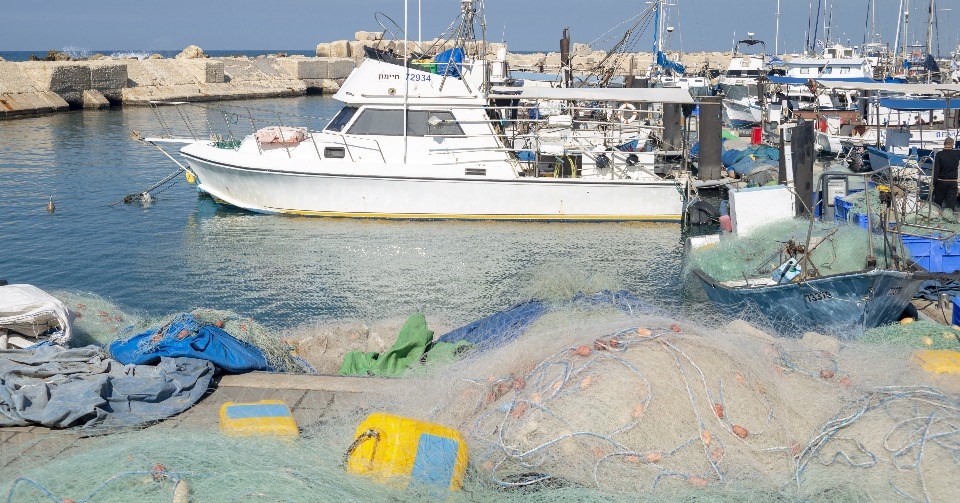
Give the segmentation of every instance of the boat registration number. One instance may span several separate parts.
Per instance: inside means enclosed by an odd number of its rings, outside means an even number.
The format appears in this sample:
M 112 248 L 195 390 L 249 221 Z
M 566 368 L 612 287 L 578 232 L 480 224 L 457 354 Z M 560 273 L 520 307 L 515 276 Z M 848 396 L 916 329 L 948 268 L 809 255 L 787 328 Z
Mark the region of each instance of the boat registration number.
M 825 292 L 819 292 L 807 294 L 804 295 L 804 302 L 816 302 L 834 298 L 833 297 L 833 294 L 829 292 L 823 291 Z

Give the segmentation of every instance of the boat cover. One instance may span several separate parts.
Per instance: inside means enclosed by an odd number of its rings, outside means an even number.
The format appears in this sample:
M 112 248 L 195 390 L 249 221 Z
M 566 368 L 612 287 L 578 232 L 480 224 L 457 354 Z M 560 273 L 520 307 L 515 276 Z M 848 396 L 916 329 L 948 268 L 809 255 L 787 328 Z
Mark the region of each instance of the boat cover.
M 897 111 L 929 111 L 946 110 L 948 106 L 946 99 L 910 99 L 882 98 L 879 105 Z M 949 109 L 954 110 L 960 109 L 960 99 L 955 99 L 950 101 Z
M 306 139 L 306 129 L 302 128 L 283 126 L 272 126 L 257 130 L 254 135 L 258 143 L 263 144 L 288 145 L 293 145 L 298 144 Z
M 34 338 L 48 338 L 53 343 L 66 346 L 71 339 L 72 333 L 70 313 L 62 302 L 35 286 L 24 284 L 0 285 L 0 328 L 6 329 Z
M 189 358 L 162 358 L 157 366 L 127 366 L 104 357 L 101 349 L 95 346 L 68 349 L 44 342 L 30 348 L 13 350 L 0 350 L 0 426 L 23 426 L 34 424 L 55 428 L 82 427 L 129 427 L 160 420 L 183 412 L 203 397 L 216 370 L 209 361 Z
M 460 78 L 462 74 L 462 63 L 464 59 L 464 50 L 461 48 L 451 48 L 440 53 L 435 56 L 434 61 L 436 64 L 436 74 Z
M 148 365 L 159 363 L 163 357 L 186 357 L 207 360 L 226 372 L 239 373 L 274 370 L 269 364 L 263 352 L 257 347 L 239 340 L 213 324 L 201 323 L 196 320 L 193 314 L 184 313 L 176 316 L 168 325 L 149 330 L 125 340 L 118 340 L 110 344 L 109 350 L 112 357 L 123 364 Z

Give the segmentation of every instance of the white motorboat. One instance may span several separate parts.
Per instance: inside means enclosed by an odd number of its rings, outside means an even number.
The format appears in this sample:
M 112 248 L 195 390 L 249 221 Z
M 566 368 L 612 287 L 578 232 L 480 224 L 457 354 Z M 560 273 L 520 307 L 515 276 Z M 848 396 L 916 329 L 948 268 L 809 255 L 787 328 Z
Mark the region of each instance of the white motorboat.
M 687 171 L 656 172 L 653 152 L 644 146 L 667 102 L 678 115 L 682 105 L 696 104 L 687 89 L 511 87 L 505 79 L 491 79 L 491 74 L 508 75 L 506 68 L 491 68 L 482 42 L 460 40 L 427 63 L 421 58 L 373 53 L 354 70 L 333 97 L 345 105 L 321 131 L 290 127 L 264 128 L 244 137 L 225 140 L 185 140 L 180 152 L 187 161 L 188 177 L 195 177 L 198 189 L 227 204 L 259 213 L 401 219 L 472 219 L 593 221 L 681 221 L 687 182 Z M 473 22 L 475 12 L 464 12 L 464 22 Z M 538 103 L 553 110 L 542 115 Z M 147 139 L 152 142 L 179 140 Z

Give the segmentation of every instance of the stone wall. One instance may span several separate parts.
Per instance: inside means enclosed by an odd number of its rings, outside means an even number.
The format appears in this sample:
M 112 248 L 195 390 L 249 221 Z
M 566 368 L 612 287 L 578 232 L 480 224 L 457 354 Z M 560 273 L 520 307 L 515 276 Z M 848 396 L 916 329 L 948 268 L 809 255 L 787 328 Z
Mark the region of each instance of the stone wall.
M 349 58 L 294 57 L 156 59 L 101 59 L 86 61 L 62 61 L 0 62 L 0 118 L 14 117 L 59 111 L 71 108 L 101 108 L 112 105 L 147 105 L 151 101 L 201 101 L 296 96 L 312 92 L 335 93 L 356 65 L 356 60 Z

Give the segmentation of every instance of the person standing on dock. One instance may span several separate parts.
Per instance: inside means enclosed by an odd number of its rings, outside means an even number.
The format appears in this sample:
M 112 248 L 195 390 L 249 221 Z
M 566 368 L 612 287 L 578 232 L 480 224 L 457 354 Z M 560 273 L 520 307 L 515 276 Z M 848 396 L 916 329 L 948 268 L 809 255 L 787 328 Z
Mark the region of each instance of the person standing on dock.
M 954 138 L 949 137 L 944 140 L 944 149 L 936 154 L 932 174 L 934 203 L 943 208 L 957 210 L 958 182 L 958 167 L 960 167 L 960 150 L 954 150 Z

